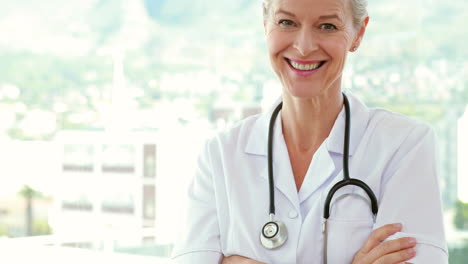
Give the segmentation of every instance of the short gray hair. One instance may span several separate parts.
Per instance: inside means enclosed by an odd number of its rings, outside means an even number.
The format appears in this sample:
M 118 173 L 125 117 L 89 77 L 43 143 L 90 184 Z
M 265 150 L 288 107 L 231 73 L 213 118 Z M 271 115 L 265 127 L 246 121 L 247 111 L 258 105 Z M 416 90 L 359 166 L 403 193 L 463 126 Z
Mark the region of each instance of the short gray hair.
M 353 16 L 354 21 L 354 25 L 357 27 L 360 27 L 365 18 L 368 16 L 367 7 L 367 0 L 351 0 L 351 5 Z
M 367 16 L 368 16 L 367 8 L 367 4 L 368 4 L 367 0 L 350 0 L 351 2 L 351 10 L 352 8 L 354 27 L 359 27 Z M 272 0 L 263 0 L 263 13 L 264 21 L 268 16 L 269 9 Z

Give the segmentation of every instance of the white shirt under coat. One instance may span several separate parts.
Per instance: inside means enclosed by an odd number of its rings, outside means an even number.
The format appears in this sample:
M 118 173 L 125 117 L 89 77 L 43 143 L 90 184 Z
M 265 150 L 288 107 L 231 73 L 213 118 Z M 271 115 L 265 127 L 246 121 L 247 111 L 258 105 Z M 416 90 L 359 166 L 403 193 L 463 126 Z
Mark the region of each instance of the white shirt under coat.
M 322 263 L 323 240 L 322 227 L 324 202 L 330 188 L 337 182 L 343 179 L 342 164 L 345 112 L 343 107 L 329 135 L 314 155 L 299 193 L 296 188 L 286 145 L 283 137 L 280 114 L 275 124 L 273 147 L 273 165 L 275 184 L 276 220 L 284 222 L 288 230 L 288 239 L 282 247 L 274 250 L 264 249 L 259 240 L 261 229 L 269 219 L 269 204 L 267 158 L 267 144 L 268 126 L 272 111 L 247 118 L 229 131 L 220 134 L 207 142 L 199 158 L 197 172 L 189 188 L 189 210 L 182 238 L 176 245 L 173 252 L 174 261 L 181 264 L 190 263 L 203 264 L 220 263 L 222 256 L 240 255 L 266 263 L 283 264 Z M 351 111 L 351 133 L 349 155 L 350 177 L 360 179 L 370 186 L 378 199 L 379 211 L 374 221 L 367 194 L 358 187 L 348 186 L 340 189 L 333 197 L 328 227 L 328 264 L 351 264 L 354 255 L 364 244 L 372 230 L 389 223 L 403 223 L 403 230 L 389 239 L 411 236 L 417 238 L 416 255 L 410 262 L 415 263 L 448 263 L 448 253 L 445 240 L 435 155 L 435 140 L 433 130 L 427 125 L 404 116 L 381 109 L 368 108 L 355 97 L 348 94 Z

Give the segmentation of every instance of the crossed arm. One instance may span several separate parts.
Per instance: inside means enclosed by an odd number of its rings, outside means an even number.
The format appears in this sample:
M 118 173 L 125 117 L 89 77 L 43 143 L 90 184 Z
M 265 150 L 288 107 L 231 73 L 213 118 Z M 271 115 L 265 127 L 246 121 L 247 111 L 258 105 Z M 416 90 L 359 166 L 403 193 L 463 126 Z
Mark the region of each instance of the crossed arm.
M 417 144 L 402 144 L 401 150 L 393 159 L 395 163 L 385 176 L 380 207 L 377 227 L 384 223 L 399 222 L 404 224 L 406 232 L 402 232 L 402 226 L 384 225 L 374 230 L 363 246 L 355 255 L 352 264 L 374 264 L 401 263 L 410 261 L 420 263 L 447 263 L 447 251 L 444 245 L 444 237 L 442 224 L 441 207 L 438 189 L 437 178 L 434 167 L 435 162 L 434 155 L 433 133 L 423 129 L 416 129 L 408 136 L 409 140 Z M 213 179 L 211 173 L 209 154 L 200 161 L 199 174 L 190 190 L 191 200 L 190 212 L 191 234 L 177 253 L 192 253 L 187 255 L 188 260 L 179 263 L 193 263 L 193 257 L 198 257 L 208 263 L 208 259 L 213 261 L 210 263 L 235 264 L 261 264 L 262 262 L 240 256 L 222 257 L 219 241 L 219 227 L 217 209 L 213 204 L 214 196 Z M 198 242 L 203 242 L 204 257 L 195 253 L 201 249 Z M 207 234 L 202 241 L 195 240 L 199 234 Z M 416 236 L 418 244 L 416 249 L 416 242 L 410 238 Z M 416 194 L 414 188 L 418 188 Z M 415 141 L 416 137 L 421 139 Z
M 382 242 L 390 236 L 402 230 L 401 224 L 387 224 L 373 231 L 364 245 L 355 255 L 352 264 L 394 264 L 401 263 L 414 257 L 416 253 L 414 249 L 416 245 L 416 240 L 410 237 L 406 237 Z M 265 264 L 265 263 L 250 259 L 242 256 L 234 255 L 235 256 L 224 257 L 221 264 Z

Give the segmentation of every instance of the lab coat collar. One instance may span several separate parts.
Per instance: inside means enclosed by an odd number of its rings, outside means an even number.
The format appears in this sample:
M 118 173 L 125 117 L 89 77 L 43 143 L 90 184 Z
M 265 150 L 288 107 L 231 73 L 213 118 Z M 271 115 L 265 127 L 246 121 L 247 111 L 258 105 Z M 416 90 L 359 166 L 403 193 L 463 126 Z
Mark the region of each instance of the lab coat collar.
M 347 93 L 346 94 L 349 101 L 351 115 L 350 122 L 351 120 L 350 139 L 349 156 L 353 155 L 367 127 L 370 115 L 369 110 L 361 101 L 351 94 Z M 327 147 L 329 151 L 334 153 L 343 154 L 344 139 L 345 123 L 345 115 L 346 115 L 344 107 L 343 107 L 337 118 L 329 136 L 326 141 Z
M 358 145 L 367 127 L 369 116 L 369 109 L 358 99 L 350 93 L 346 93 L 350 104 L 351 114 L 351 131 L 349 155 L 352 156 Z M 251 132 L 244 151 L 249 154 L 267 156 L 267 148 L 268 128 L 271 115 L 274 109 L 279 103 L 281 99 L 278 99 L 270 110 L 260 116 L 256 121 Z M 345 111 L 343 107 L 336 120 L 328 138 L 326 140 L 326 145 L 329 152 L 343 154 L 345 119 Z M 281 117 L 279 114 L 275 127 L 275 134 L 280 134 L 277 128 L 281 129 L 281 126 L 276 126 L 280 123 Z
M 267 149 L 268 131 L 270 119 L 273 112 L 276 107 L 281 101 L 281 96 L 273 105 L 268 111 L 260 115 L 253 126 L 251 131 L 244 151 L 248 154 L 267 156 Z M 277 123 L 281 123 L 281 115 L 279 114 L 277 119 L 275 123 L 275 127 Z M 278 134 L 275 128 L 275 132 L 274 134 Z
M 288 151 L 283 136 L 281 123 L 281 116 L 279 113 L 275 123 L 273 139 L 273 166 L 275 175 L 282 175 L 282 177 L 275 177 L 275 187 L 279 189 L 288 199 L 298 212 L 300 211 L 299 203 L 300 203 L 296 188 L 292 170 L 289 160 Z M 281 100 L 279 98 L 272 108 L 264 114 L 259 117 L 253 127 L 244 151 L 249 154 L 264 156 L 265 158 L 265 162 L 263 162 L 263 172 L 259 175 L 268 181 L 268 172 L 266 159 L 267 153 L 268 129 L 271 115 L 274 110 Z M 288 161 L 286 162 L 278 162 L 280 161 Z M 282 212 L 277 212 L 281 214 Z

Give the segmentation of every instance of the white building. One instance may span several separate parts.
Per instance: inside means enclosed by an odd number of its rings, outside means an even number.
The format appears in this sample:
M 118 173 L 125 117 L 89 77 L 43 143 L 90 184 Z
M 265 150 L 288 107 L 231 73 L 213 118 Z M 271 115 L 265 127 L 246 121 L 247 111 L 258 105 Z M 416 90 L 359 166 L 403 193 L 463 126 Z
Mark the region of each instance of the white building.
M 145 243 L 153 243 L 155 239 L 156 203 L 156 158 L 157 148 L 156 137 L 153 133 L 149 134 L 144 133 L 110 134 L 102 131 L 90 132 L 66 132 L 61 132 L 57 137 L 57 142 L 62 151 L 62 158 L 60 162 L 61 172 L 55 184 L 54 207 L 54 212 L 50 219 L 50 223 L 56 236 L 63 238 L 61 244 L 86 248 L 101 249 L 112 251 L 117 247 L 127 247 L 141 245 Z

